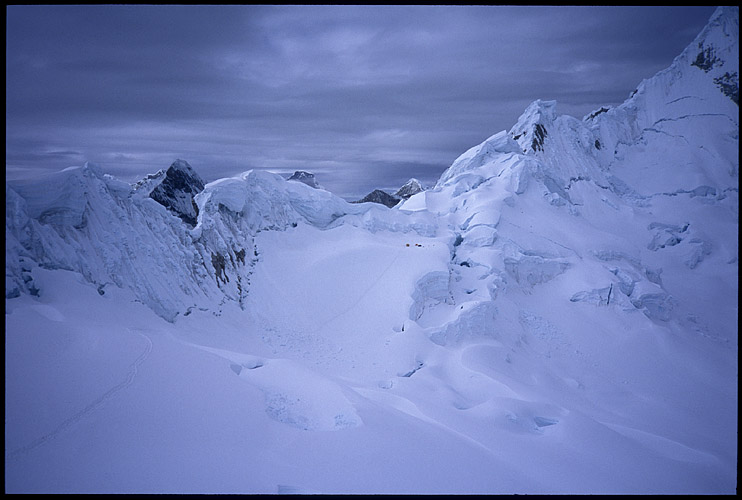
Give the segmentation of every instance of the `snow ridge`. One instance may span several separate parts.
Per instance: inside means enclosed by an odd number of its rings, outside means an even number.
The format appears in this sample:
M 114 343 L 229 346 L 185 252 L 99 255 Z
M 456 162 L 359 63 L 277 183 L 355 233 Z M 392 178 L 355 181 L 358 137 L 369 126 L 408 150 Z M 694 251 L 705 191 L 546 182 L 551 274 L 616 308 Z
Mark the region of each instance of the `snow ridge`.
M 169 321 L 200 306 L 218 312 L 220 302 L 226 299 L 243 304 L 249 288 L 249 277 L 259 255 L 252 240 L 255 233 L 265 230 L 284 230 L 302 223 L 324 228 L 347 222 L 374 232 L 379 230 L 435 232 L 431 223 L 403 214 L 384 214 L 368 206 L 353 205 L 326 191 L 295 182 L 288 182 L 278 175 L 259 171 L 248 171 L 239 176 L 209 183 L 197 194 L 199 178 L 186 162 L 180 162 L 132 187 L 105 174 L 94 164 L 68 169 L 44 179 L 6 184 L 6 297 L 15 297 L 22 293 L 41 294 L 33 279 L 33 267 L 78 271 L 102 293 L 109 284 L 133 289 L 140 299 Z M 195 227 L 190 228 L 191 217 L 197 214 Z

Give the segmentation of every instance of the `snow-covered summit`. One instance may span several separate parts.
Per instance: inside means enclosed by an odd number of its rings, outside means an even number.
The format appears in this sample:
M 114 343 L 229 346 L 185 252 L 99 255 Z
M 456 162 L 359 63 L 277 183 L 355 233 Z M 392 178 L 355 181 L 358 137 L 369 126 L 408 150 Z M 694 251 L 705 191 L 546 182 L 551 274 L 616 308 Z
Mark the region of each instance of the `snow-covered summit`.
M 381 189 L 376 189 L 369 193 L 361 199 L 352 203 L 367 203 L 369 202 L 383 205 L 389 208 L 397 206 L 401 201 L 405 200 L 418 193 L 425 191 L 422 185 L 417 179 L 411 178 L 393 194 Z
M 424 191 L 424 188 L 419 180 L 412 178 L 401 187 L 393 195 L 399 198 L 406 199 L 413 195 L 418 193 Z
M 624 146 L 652 134 L 664 134 L 669 138 L 681 136 L 693 143 L 695 149 L 708 142 L 718 143 L 737 140 L 739 119 L 738 92 L 739 57 L 738 7 L 726 6 L 717 8 L 707 25 L 668 68 L 641 82 L 624 103 L 614 108 L 602 108 L 584 118 L 586 124 L 595 134 L 601 146 L 601 161 L 610 163 L 613 156 L 618 155 Z M 666 179 L 678 177 L 669 172 Z
M 556 115 L 556 101 L 548 101 L 536 100 L 527 107 L 514 126 L 510 130 L 509 134 L 513 139 L 517 141 L 524 153 L 529 151 L 535 152 L 544 150 L 544 142 L 546 138 Z
M 498 133 L 464 153 L 445 171 L 434 189 L 412 197 L 398 207 L 403 211 L 433 211 L 446 219 L 453 230 L 454 261 L 456 274 L 466 274 L 468 268 L 476 268 L 479 279 L 493 287 L 505 278 L 527 288 L 554 280 L 568 269 L 573 277 L 593 266 L 606 272 L 604 286 L 599 283 L 600 272 L 593 271 L 584 277 L 593 288 L 574 292 L 575 301 L 599 297 L 598 290 L 623 289 L 625 306 L 636 308 L 653 320 L 686 322 L 687 318 L 704 319 L 707 329 L 719 320 L 692 300 L 684 304 L 678 297 L 686 292 L 671 283 L 698 279 L 700 262 L 715 260 L 720 276 L 727 265 L 736 272 L 738 192 L 738 107 L 715 75 L 737 71 L 737 8 L 719 8 L 702 34 L 667 69 L 641 83 L 635 93 L 620 106 L 601 108 L 583 120 L 557 113 L 557 102 L 537 100 L 530 104 L 510 131 Z M 673 278 L 667 284 L 660 276 L 672 268 Z M 698 63 L 712 53 L 708 71 Z M 723 306 L 733 310 L 732 298 Z M 726 287 L 735 285 L 725 277 Z M 703 293 L 715 294 L 711 287 Z

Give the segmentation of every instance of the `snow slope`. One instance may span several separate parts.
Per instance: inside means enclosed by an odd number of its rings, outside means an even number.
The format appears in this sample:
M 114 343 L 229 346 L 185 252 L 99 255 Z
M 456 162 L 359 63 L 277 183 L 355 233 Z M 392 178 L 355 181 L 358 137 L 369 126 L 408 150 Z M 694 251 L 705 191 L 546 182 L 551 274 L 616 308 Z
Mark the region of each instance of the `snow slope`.
M 60 493 L 492 493 L 734 494 L 737 462 L 738 105 L 730 82 L 738 72 L 738 8 L 718 8 L 708 25 L 668 69 L 642 82 L 622 106 L 597 110 L 582 120 L 559 114 L 554 101 L 534 101 L 513 127 L 462 154 L 431 189 L 415 194 L 392 210 L 378 204 L 351 204 L 323 190 L 258 170 L 210 183 L 195 198 L 199 216 L 193 229 L 157 202 L 89 165 L 34 182 L 6 184 L 6 491 Z

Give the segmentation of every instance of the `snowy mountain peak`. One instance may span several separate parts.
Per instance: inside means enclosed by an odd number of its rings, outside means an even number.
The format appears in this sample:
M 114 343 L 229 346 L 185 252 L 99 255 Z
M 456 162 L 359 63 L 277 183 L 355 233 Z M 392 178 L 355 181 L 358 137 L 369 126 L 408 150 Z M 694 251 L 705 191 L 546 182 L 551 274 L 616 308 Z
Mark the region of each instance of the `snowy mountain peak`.
M 422 184 L 416 179 L 412 178 L 401 187 L 393 194 L 390 193 L 381 189 L 376 189 L 369 193 L 361 199 L 351 203 L 365 203 L 370 202 L 384 205 L 389 208 L 393 208 L 400 203 L 400 201 L 406 200 L 414 195 L 424 191 Z
M 738 105 L 739 99 L 739 63 L 738 40 L 739 36 L 738 21 L 738 6 L 724 6 L 717 8 L 709 23 L 692 44 L 685 50 L 691 52 L 686 55 L 692 58 L 691 65 L 709 74 L 720 91 Z M 697 45 L 697 52 L 692 50 Z M 696 54 L 693 59 L 694 51 Z
M 694 272 L 716 249 L 724 249 L 717 257 L 719 265 L 736 264 L 737 244 L 734 237 L 723 237 L 724 243 L 710 243 L 724 234 L 736 234 L 738 194 L 738 104 L 719 86 L 719 74 L 737 74 L 738 40 L 735 36 L 738 9 L 719 10 L 702 34 L 666 69 L 641 83 L 630 99 L 617 107 L 601 107 L 583 120 L 557 114 L 555 101 L 533 101 L 508 133 L 500 132 L 460 156 L 442 176 L 434 189 L 401 204 L 400 211 L 426 210 L 440 215 L 454 229 L 452 262 L 458 267 L 475 268 L 480 280 L 492 280 L 492 290 L 502 290 L 503 280 L 528 287 L 544 284 L 586 261 L 579 242 L 567 243 L 572 234 L 585 238 L 599 268 L 613 262 L 606 277 L 622 290 L 628 305 L 656 322 L 683 321 L 695 303 L 678 304 L 682 287 L 666 285 L 660 275 L 663 269 L 674 269 L 675 279 L 695 280 Z M 570 301 L 604 301 L 613 284 L 603 287 L 596 281 L 591 288 L 574 293 Z M 697 308 L 692 316 L 712 324 L 716 319 Z M 609 226 L 617 239 L 603 239 L 602 231 Z M 715 212 L 713 224 L 703 213 Z M 483 268 L 493 273 L 485 278 Z M 632 269 L 615 261 L 626 261 Z
M 637 133 L 661 120 L 676 119 L 689 115 L 701 115 L 713 107 L 738 123 L 738 92 L 739 58 L 738 7 L 718 7 L 707 25 L 673 62 L 669 67 L 640 83 L 626 102 L 609 112 L 595 117 L 601 120 L 607 115 L 619 116 L 634 128 L 629 132 L 634 139 Z
M 722 67 L 728 63 L 739 65 L 734 56 L 738 51 L 738 39 L 739 35 L 738 18 L 739 8 L 735 6 L 722 6 L 717 8 L 706 26 L 685 51 L 690 51 L 692 56 L 696 45 L 699 50 L 692 64 L 705 71 L 709 71 L 716 66 Z
M 301 182 L 313 188 L 317 189 L 321 189 L 320 185 L 317 181 L 314 174 L 309 172 L 303 171 L 296 171 L 286 180 L 291 181 L 296 181 Z
M 544 142 L 548 134 L 556 114 L 556 101 L 547 101 L 537 100 L 529 105 L 509 132 L 513 139 L 517 141 L 524 153 L 533 153 L 544 150 Z
M 187 161 L 179 159 L 176 159 L 170 166 L 168 170 L 178 170 L 183 171 L 192 176 L 197 175 L 193 169 Z
M 406 199 L 417 193 L 424 191 L 422 184 L 417 179 L 412 178 L 393 194 L 399 198 Z

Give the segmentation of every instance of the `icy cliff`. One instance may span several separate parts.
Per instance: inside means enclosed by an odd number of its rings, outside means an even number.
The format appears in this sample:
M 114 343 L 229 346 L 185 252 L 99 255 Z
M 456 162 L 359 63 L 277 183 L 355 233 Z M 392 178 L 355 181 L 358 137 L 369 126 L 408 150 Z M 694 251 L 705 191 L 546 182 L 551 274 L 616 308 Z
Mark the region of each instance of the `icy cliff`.
M 738 27 L 735 9 L 720 8 L 697 39 L 665 70 L 643 82 L 626 102 L 614 108 L 602 108 L 581 120 L 558 114 L 556 101 L 534 101 L 509 131 L 502 131 L 461 155 L 443 175 L 434 189 L 412 197 L 398 208 L 402 211 L 432 210 L 451 230 L 453 289 L 461 300 L 490 300 L 482 291 L 516 287 L 526 293 L 569 272 L 570 278 L 559 285 L 572 301 L 641 311 L 652 320 L 685 323 L 702 332 L 720 332 L 726 338 L 733 336 L 738 245 L 738 105 L 729 87 L 719 84 L 721 76 L 738 74 Z M 728 315 L 723 322 L 707 307 L 710 301 L 723 306 Z M 456 292 L 457 282 L 479 293 Z M 688 282 L 698 283 L 693 295 L 683 290 Z
M 249 277 L 257 256 L 252 237 L 262 230 L 282 230 L 304 223 L 323 228 L 347 222 L 373 231 L 382 230 L 435 232 L 431 223 L 404 214 L 379 211 L 370 206 L 353 205 L 326 191 L 296 182 L 288 182 L 278 175 L 251 170 L 237 177 L 217 180 L 197 190 L 199 177 L 186 163 L 178 161 L 168 169 L 148 178 L 132 187 L 111 177 L 92 164 L 66 170 L 42 179 L 6 184 L 6 297 L 15 297 L 22 293 L 43 293 L 34 283 L 32 269 L 36 266 L 77 271 L 98 287 L 100 294 L 109 284 L 132 289 L 143 302 L 169 321 L 198 307 L 218 309 L 217 304 L 225 299 L 242 303 L 248 291 Z M 194 228 L 188 224 L 196 213 L 198 217 Z

